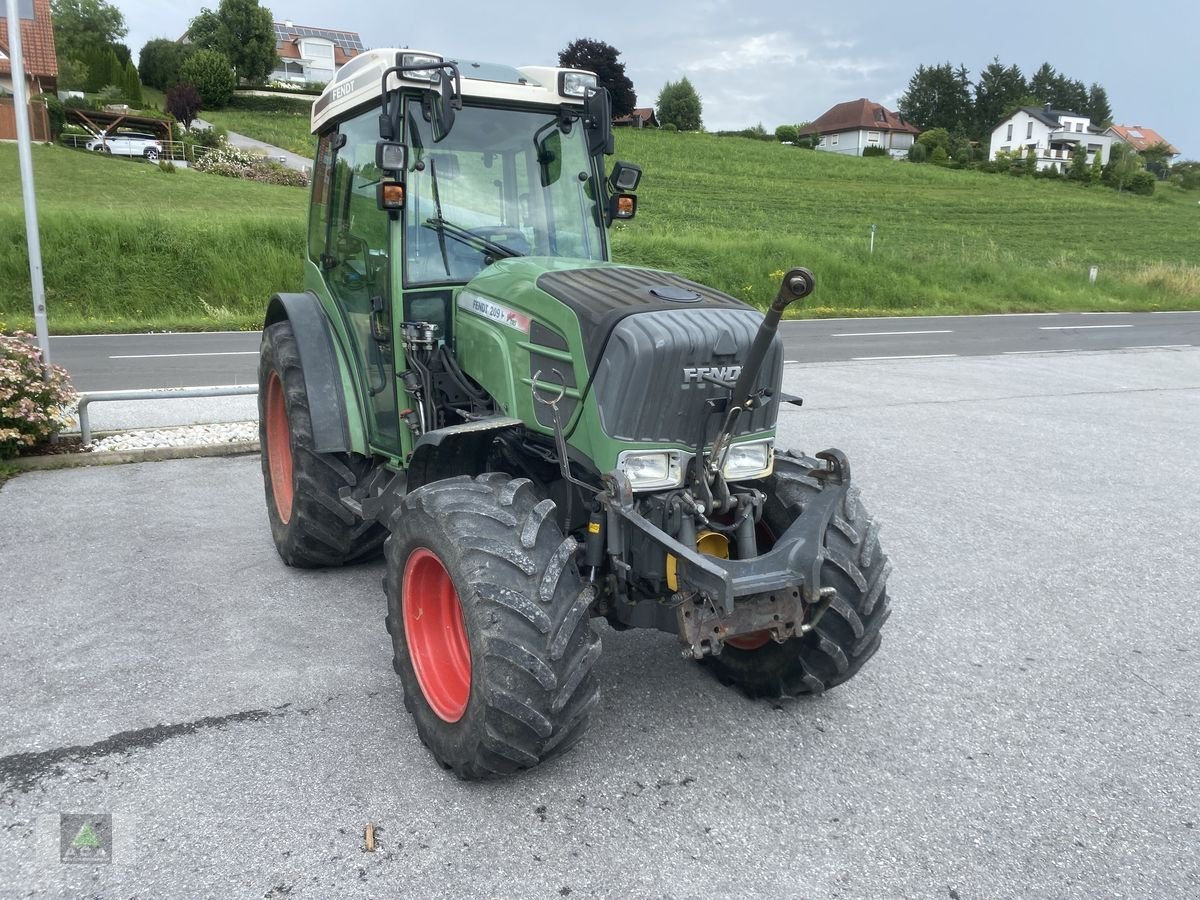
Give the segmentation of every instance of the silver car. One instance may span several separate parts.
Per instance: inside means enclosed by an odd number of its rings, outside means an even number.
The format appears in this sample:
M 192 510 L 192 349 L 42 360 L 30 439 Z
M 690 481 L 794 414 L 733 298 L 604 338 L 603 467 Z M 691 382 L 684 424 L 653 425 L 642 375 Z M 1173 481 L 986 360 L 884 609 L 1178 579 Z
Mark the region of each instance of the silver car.
M 85 144 L 87 150 L 125 156 L 142 157 L 150 161 L 158 161 L 162 154 L 162 146 L 159 140 L 150 134 L 130 132 L 119 132 L 98 137 Z

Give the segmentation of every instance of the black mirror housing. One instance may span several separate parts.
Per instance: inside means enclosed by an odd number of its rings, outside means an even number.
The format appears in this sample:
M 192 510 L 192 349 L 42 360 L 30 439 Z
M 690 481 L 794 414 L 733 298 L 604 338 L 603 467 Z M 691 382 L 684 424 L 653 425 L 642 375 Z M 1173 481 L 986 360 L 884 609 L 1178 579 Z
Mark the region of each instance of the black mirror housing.
M 595 156 L 601 154 L 610 155 L 616 150 L 612 129 L 611 100 L 606 88 L 600 87 L 593 89 L 588 89 L 585 96 L 584 117 L 584 126 L 588 133 L 587 141 L 589 154 Z
M 631 192 L 636 191 L 642 176 L 642 170 L 640 166 L 629 162 L 617 161 L 608 181 L 615 192 Z

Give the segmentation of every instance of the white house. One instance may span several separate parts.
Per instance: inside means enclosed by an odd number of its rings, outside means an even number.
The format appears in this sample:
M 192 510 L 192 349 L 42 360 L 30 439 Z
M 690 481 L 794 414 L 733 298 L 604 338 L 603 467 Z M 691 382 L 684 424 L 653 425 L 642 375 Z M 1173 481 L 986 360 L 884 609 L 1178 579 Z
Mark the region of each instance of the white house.
M 335 72 L 364 50 L 359 33 L 297 25 L 287 21 L 282 23 L 274 23 L 277 59 L 276 66 L 270 77 L 272 81 L 326 83 L 332 80 Z
M 1038 169 L 1043 170 L 1055 165 L 1061 171 L 1070 165 L 1072 152 L 1080 145 L 1086 147 L 1088 164 L 1099 152 L 1102 164 L 1108 162 L 1113 137 L 1091 124 L 1089 117 L 1078 113 L 1054 110 L 1048 105 L 1041 107 L 1022 107 L 995 127 L 991 136 L 989 158 L 994 160 L 998 152 L 1017 152 L 1025 156 L 1029 147 L 1035 148 Z
M 837 153 L 860 156 L 867 147 L 883 148 L 894 157 L 904 157 L 919 133 L 918 129 L 898 114 L 865 98 L 836 104 L 800 131 L 800 136 L 815 135 L 820 139 L 816 149 Z

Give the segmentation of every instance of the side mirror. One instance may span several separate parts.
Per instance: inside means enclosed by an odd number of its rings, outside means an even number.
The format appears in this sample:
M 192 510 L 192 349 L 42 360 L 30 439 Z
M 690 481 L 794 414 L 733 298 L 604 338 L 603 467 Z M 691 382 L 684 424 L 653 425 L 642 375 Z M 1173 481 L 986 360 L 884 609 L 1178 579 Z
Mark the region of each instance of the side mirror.
M 452 77 L 447 75 L 444 70 L 439 69 L 435 77 L 435 84 L 431 97 L 431 118 L 435 144 L 447 137 L 453 127 L 455 119 L 455 97 L 453 90 Z
M 631 192 L 636 191 L 642 176 L 642 169 L 635 164 L 621 161 L 617 161 L 609 178 L 609 182 L 614 191 L 621 192 Z
M 595 156 L 601 154 L 610 155 L 616 150 L 612 129 L 611 100 L 606 88 L 588 88 L 585 95 L 584 118 L 584 126 L 588 133 L 587 139 L 589 155 Z

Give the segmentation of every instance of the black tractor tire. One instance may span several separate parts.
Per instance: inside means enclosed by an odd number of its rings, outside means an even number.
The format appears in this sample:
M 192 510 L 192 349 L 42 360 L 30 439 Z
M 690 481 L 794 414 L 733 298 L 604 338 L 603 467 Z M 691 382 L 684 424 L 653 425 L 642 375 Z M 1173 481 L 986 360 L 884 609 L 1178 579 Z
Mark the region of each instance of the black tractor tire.
M 346 565 L 378 557 L 387 532 L 379 522 L 361 520 L 339 500 L 340 488 L 357 486 L 373 470 L 372 460 L 355 453 L 320 453 L 314 450 L 312 422 L 297 343 L 290 322 L 282 321 L 264 328 L 260 352 L 258 407 L 261 457 L 268 515 L 273 538 L 281 559 L 290 566 L 309 568 Z
M 752 648 L 754 641 L 743 641 L 743 649 L 727 643 L 719 655 L 704 658 L 701 663 L 724 684 L 740 687 L 750 697 L 780 698 L 820 693 L 852 678 L 880 647 L 880 631 L 891 611 L 886 585 L 892 566 L 879 545 L 879 527 L 863 507 L 856 487 L 851 486 L 825 533 L 826 556 L 821 569 L 822 586 L 834 586 L 838 594 L 813 631 L 780 644 L 770 640 Z M 774 473 L 762 487 L 766 496 L 763 518 L 766 533 L 780 535 L 803 511 L 808 502 L 826 487 L 812 472 L 825 466 L 820 460 L 788 453 L 777 456 Z
M 392 638 L 395 669 L 402 682 L 406 707 L 414 718 L 419 737 L 441 765 L 464 779 L 487 778 L 529 768 L 566 751 L 582 737 L 600 693 L 593 670 L 601 645 L 588 620 L 595 589 L 580 578 L 574 559 L 577 541 L 563 536 L 555 521 L 553 500 L 539 498 L 529 480 L 490 472 L 473 479 L 465 475 L 428 484 L 408 494 L 394 514 L 386 546 L 387 629 Z

